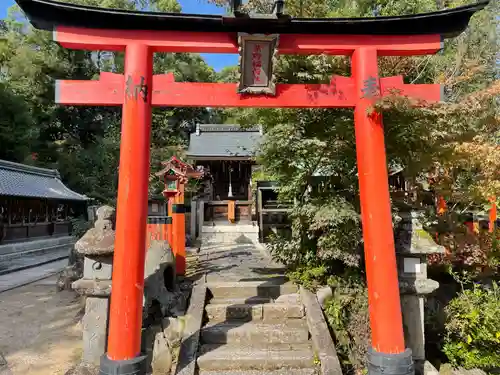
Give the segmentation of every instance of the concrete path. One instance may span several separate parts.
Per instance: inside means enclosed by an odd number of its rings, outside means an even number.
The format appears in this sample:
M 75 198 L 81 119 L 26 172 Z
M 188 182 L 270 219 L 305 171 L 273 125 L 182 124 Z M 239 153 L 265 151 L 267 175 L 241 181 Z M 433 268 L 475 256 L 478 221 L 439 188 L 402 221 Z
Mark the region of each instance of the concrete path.
M 0 276 L 0 293 L 40 280 L 55 274 L 61 271 L 69 264 L 67 258 L 32 268 L 27 269 L 20 271 L 14 272 Z

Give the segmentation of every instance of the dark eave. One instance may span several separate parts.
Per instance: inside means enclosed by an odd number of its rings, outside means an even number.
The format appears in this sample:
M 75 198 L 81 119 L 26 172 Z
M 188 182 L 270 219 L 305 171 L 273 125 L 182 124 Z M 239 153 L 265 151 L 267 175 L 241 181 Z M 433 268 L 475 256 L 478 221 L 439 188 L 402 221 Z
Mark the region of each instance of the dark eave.
M 64 185 L 57 170 L 52 170 L 0 160 L 0 197 L 12 197 L 76 201 L 88 201 L 87 197 L 73 191 Z
M 390 17 L 356 18 L 330 18 L 326 19 L 275 17 L 262 18 L 172 13 L 161 13 L 130 11 L 83 6 L 45 0 L 16 0 L 33 25 L 38 29 L 53 30 L 60 26 L 105 29 L 189 31 L 210 32 L 233 32 L 299 34 L 307 33 L 312 34 L 389 35 L 413 35 L 438 34 L 444 37 L 454 37 L 465 30 L 472 15 L 486 6 L 490 0 L 485 0 L 474 4 L 436 12 Z

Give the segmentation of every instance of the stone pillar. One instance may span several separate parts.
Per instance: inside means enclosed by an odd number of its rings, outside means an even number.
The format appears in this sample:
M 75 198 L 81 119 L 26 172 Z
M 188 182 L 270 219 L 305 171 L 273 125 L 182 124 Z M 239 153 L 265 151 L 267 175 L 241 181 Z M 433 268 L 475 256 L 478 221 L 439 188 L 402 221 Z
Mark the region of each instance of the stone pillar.
M 192 241 L 196 240 L 198 235 L 197 232 L 197 224 L 196 226 L 197 220 L 197 200 L 192 198 L 191 202 L 191 206 L 190 225 L 190 234 Z
M 109 301 L 111 289 L 112 268 L 115 236 L 114 227 L 115 211 L 113 207 L 103 206 L 96 211 L 97 219 L 94 225 L 75 245 L 76 251 L 84 256 L 84 266 L 83 277 L 72 284 L 74 290 L 86 297 L 85 314 L 82 320 L 83 330 L 83 353 L 82 362 L 94 365 L 99 365 L 101 357 L 106 351 L 108 320 Z
M 203 200 L 199 200 L 198 203 L 198 220 L 197 218 L 198 226 L 198 236 L 201 237 L 203 227 L 204 223 L 204 219 L 205 203 Z
M 401 298 L 404 331 L 406 344 L 412 351 L 416 373 L 423 374 L 425 359 L 424 310 L 425 297 L 439 287 L 439 283 L 427 278 L 427 255 L 434 253 L 444 253 L 444 248 L 436 244 L 430 235 L 423 228 L 421 223 L 422 213 L 415 210 L 408 209 L 399 213 L 399 221 L 395 227 L 395 240 Z

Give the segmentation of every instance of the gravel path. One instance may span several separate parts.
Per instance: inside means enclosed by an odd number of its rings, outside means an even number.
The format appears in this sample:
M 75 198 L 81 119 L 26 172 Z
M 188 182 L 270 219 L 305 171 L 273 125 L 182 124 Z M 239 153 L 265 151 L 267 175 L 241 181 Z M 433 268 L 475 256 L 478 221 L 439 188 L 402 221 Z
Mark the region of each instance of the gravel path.
M 58 276 L 53 276 L 24 286 L 0 293 L 0 352 L 7 362 L 8 368 L 0 366 L 0 375 L 62 375 L 79 361 L 81 354 L 81 327 L 79 322 L 83 306 L 79 297 L 72 291 L 57 292 L 55 285 Z

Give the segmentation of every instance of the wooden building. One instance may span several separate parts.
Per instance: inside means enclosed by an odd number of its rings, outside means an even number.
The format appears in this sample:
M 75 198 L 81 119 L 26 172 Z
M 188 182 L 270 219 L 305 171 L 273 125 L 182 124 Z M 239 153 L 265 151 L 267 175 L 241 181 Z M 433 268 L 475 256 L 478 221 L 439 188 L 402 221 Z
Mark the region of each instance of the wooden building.
M 71 232 L 71 217 L 86 216 L 88 198 L 67 188 L 60 179 L 58 171 L 30 166 L 6 161 L 0 160 L 0 245 L 4 245 L 28 241 L 51 238 L 61 236 L 69 236 Z
M 197 198 L 204 201 L 204 221 L 223 221 L 228 219 L 228 208 L 234 204 L 236 222 L 248 222 L 252 220 L 252 188 L 251 183 L 252 171 L 255 167 L 254 154 L 263 136 L 261 127 L 243 128 L 238 125 L 214 124 L 198 124 L 195 132 L 190 135 L 190 141 L 187 155 L 193 162 L 196 167 L 203 167 L 206 176 L 203 188 Z

